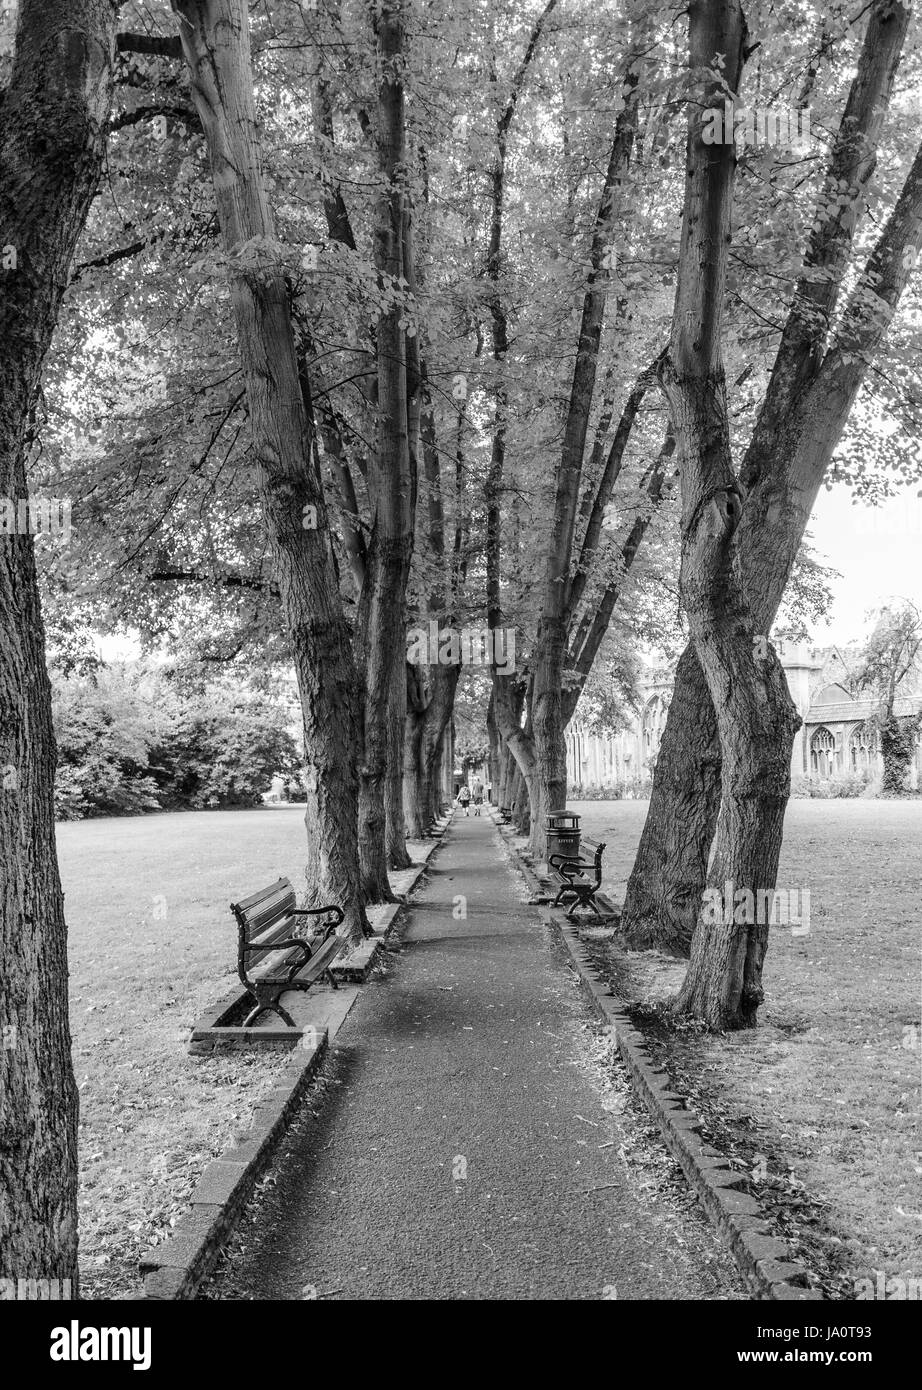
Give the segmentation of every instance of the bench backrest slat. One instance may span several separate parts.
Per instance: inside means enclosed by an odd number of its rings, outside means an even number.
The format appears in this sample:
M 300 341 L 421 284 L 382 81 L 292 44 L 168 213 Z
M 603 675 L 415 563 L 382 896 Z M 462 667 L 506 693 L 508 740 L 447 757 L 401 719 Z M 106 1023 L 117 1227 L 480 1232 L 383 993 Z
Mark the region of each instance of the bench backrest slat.
M 247 940 L 259 935 L 278 921 L 291 915 L 296 905 L 294 890 L 289 880 L 280 878 L 271 888 L 231 906 L 237 921 L 245 933 Z
M 268 884 L 266 888 L 260 888 L 259 892 L 252 892 L 248 898 L 243 898 L 238 902 L 231 903 L 232 909 L 244 912 L 249 912 L 250 908 L 257 908 L 264 898 L 272 898 L 283 892 L 291 892 L 291 878 L 277 878 L 274 883 Z
M 252 965 L 261 960 L 265 955 L 278 948 L 277 942 L 293 939 L 293 934 L 295 927 L 295 919 L 286 917 L 265 932 L 257 936 L 251 936 L 248 940 L 246 955 L 248 963 Z
M 245 951 L 247 965 L 252 968 L 274 949 L 275 942 L 291 937 L 293 925 L 292 914 L 296 904 L 295 892 L 288 878 L 281 878 L 274 883 L 236 904 L 231 905 L 242 935 L 243 941 L 248 947 L 256 945 L 257 949 L 249 949 Z
M 278 922 L 284 920 L 292 915 L 295 905 L 294 893 L 290 892 L 277 898 L 271 900 L 257 912 L 245 913 L 242 924 L 245 928 L 247 940 L 260 936 Z
M 583 836 L 581 842 L 580 855 L 582 859 L 592 861 L 591 867 L 594 872 L 595 880 L 597 886 L 601 883 L 602 871 L 602 857 L 606 846 L 606 842 L 600 842 L 588 836 Z

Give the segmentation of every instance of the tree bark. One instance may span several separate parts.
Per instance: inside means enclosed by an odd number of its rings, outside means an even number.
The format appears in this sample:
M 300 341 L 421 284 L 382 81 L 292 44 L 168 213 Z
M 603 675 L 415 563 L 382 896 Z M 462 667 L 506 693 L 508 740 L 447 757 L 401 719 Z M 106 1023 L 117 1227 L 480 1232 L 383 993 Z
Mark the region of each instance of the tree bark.
M 378 446 L 369 474 L 372 527 L 365 586 L 360 607 L 360 646 L 365 675 L 364 735 L 359 804 L 359 846 L 363 888 L 370 901 L 393 901 L 387 874 L 385 793 L 389 746 L 395 757 L 392 776 L 402 776 L 402 729 L 389 731 L 395 665 L 403 672 L 406 649 L 405 599 L 413 546 L 413 484 L 408 421 L 407 347 L 401 306 L 397 303 L 379 314 L 377 332 L 378 394 Z M 407 241 L 405 233 L 406 171 L 405 98 L 403 80 L 405 2 L 384 0 L 373 14 L 377 48 L 377 140 L 380 186 L 375 231 L 375 263 L 381 289 L 391 289 L 405 277 Z
M 0 1278 L 70 1280 L 72 1297 L 77 1298 L 77 1146 L 78 1098 L 71 1062 L 64 907 L 56 855 L 53 793 L 56 757 L 33 538 L 19 534 L 0 539 L 0 888 Z M 31 442 L 29 425 L 75 249 L 100 178 L 111 103 L 115 8 L 101 0 L 25 0 L 20 6 L 10 82 L 3 94 L 0 130 L 0 243 L 15 248 L 17 264 L 0 274 L 0 496 L 15 502 L 28 496 L 26 461 Z
M 508 395 L 504 368 L 509 345 L 508 320 L 501 287 L 502 271 L 506 164 L 509 134 L 516 107 L 547 21 L 556 5 L 556 0 L 548 0 L 531 31 L 529 41 L 496 124 L 496 151 L 491 178 L 490 229 L 485 268 L 490 284 L 489 308 L 491 317 L 493 357 L 497 368 L 490 462 L 484 488 L 486 507 L 486 591 L 488 624 L 492 632 L 501 627 L 503 621 L 501 597 L 501 508 L 505 463 L 505 447 L 508 424 Z M 492 673 L 494 706 L 498 728 L 508 750 L 529 787 L 530 823 L 534 827 L 537 767 L 532 736 L 520 728 L 521 701 L 514 691 L 514 678 L 500 675 L 494 666 Z M 506 804 L 511 804 L 512 789 L 507 775 Z M 546 717 L 553 719 L 553 712 L 549 710 Z
M 489 776 L 490 780 L 489 797 L 485 797 L 485 801 L 489 804 L 496 804 L 500 770 L 500 754 L 501 742 L 494 711 L 495 700 L 491 692 L 487 716 L 487 728 L 489 744 Z
M 720 802 L 721 761 L 716 719 L 707 684 L 691 642 L 679 660 L 666 726 L 657 757 L 650 806 L 629 882 L 621 920 L 625 944 L 636 950 L 656 948 L 687 957 L 698 913 Z
M 243 0 L 173 0 L 196 106 L 206 135 L 222 237 L 230 258 L 229 277 L 257 462 L 255 476 L 279 582 L 301 699 L 307 764 L 308 893 L 313 902 L 336 902 L 347 912 L 341 932 L 357 942 L 368 929 L 358 871 L 356 750 L 359 745 L 358 678 L 342 608 L 321 480 L 314 457 L 311 420 L 304 403 L 305 380 L 299 373 L 287 280 L 280 266 L 245 269 L 238 264 L 243 249 L 255 238 L 273 239 L 274 229 L 262 177 L 256 125 L 247 7 Z M 316 518 L 316 528 L 304 526 L 306 515 Z
M 401 664 L 392 670 L 391 702 L 388 711 L 388 729 L 386 811 L 387 856 L 390 869 L 399 871 L 411 867 L 412 863 L 406 845 L 408 829 L 404 811 L 404 773 L 403 764 L 405 727 L 407 719 L 407 692 L 405 667 Z

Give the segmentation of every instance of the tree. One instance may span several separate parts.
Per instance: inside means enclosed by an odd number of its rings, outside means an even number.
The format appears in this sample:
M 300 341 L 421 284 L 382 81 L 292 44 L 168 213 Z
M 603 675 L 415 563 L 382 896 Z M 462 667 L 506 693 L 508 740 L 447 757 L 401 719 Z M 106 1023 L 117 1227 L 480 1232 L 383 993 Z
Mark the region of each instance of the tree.
M 372 10 L 376 43 L 377 110 L 376 135 L 380 189 L 374 236 L 375 264 L 382 301 L 376 328 L 377 390 L 377 446 L 371 456 L 367 479 L 372 517 L 371 532 L 358 615 L 360 662 L 365 674 L 364 730 L 359 807 L 359 844 L 364 892 L 375 901 L 393 900 L 387 876 L 388 859 L 402 869 L 408 863 L 403 838 L 402 773 L 405 710 L 406 592 L 413 546 L 416 488 L 416 438 L 410 439 L 409 414 L 418 415 L 419 380 L 408 381 L 409 340 L 417 330 L 409 327 L 402 291 L 414 278 L 411 256 L 404 80 L 406 0 L 384 0 Z M 386 799 L 389 762 L 393 797 L 391 853 L 387 855 Z
M 358 784 L 355 753 L 359 738 L 358 679 L 342 609 L 324 492 L 316 461 L 308 383 L 299 368 L 291 310 L 291 289 L 280 259 L 264 183 L 257 134 L 247 8 L 243 0 L 174 0 L 195 105 L 207 139 L 219 220 L 225 247 L 256 461 L 254 473 L 272 551 L 301 697 L 307 765 L 306 827 L 316 877 L 309 886 L 314 900 L 341 903 L 346 913 L 342 931 L 356 942 L 367 929 L 358 859 Z
M 733 545 L 743 506 L 732 459 L 721 336 L 736 159 L 733 142 L 707 143 L 708 113 L 720 108 L 725 92 L 734 101 L 743 71 L 747 33 L 739 0 L 694 0 L 689 11 L 690 66 L 703 85 L 700 107 L 690 107 L 682 241 L 673 330 L 660 375 L 677 436 L 682 500 L 681 591 L 694 649 L 715 709 L 721 756 L 721 802 L 709 882 L 751 892 L 774 887 L 782 839 L 794 736 L 800 723 L 777 654 L 755 642 L 757 630 Z M 752 1026 L 762 997 L 761 970 L 767 942 L 767 927 L 759 922 L 710 924 L 701 917 L 693 940 L 691 962 L 676 1006 L 718 1029 Z
M 77 1294 L 77 1093 L 71 1065 L 67 994 L 66 929 L 55 845 L 53 792 L 55 752 L 33 536 L 17 533 L 0 537 L 0 941 L 0 1271 L 7 1278 L 69 1279 Z M 0 310 L 0 497 L 15 504 L 28 496 L 27 463 L 34 441 L 42 368 L 52 338 L 75 247 L 100 177 L 111 98 L 116 7 L 107 0 L 23 0 L 19 10 L 11 75 L 0 108 L 0 241 L 4 248 Z
M 873 719 L 879 732 L 883 764 L 883 792 L 897 796 L 902 792 L 907 772 L 912 762 L 915 742 L 920 723 L 920 715 L 897 715 L 895 708 L 898 696 L 918 678 L 922 657 L 922 614 L 913 602 L 904 600 L 899 604 L 882 608 L 877 614 L 873 629 L 864 647 L 854 678 L 856 690 L 871 693 L 880 705 Z
M 759 403 L 735 488 L 741 508 L 733 544 L 759 635 L 771 630 L 820 487 L 827 476 L 859 392 L 882 345 L 917 256 L 922 232 L 922 152 L 917 153 L 880 236 L 868 255 L 841 313 L 836 308 L 850 265 L 861 256 L 855 230 L 872 175 L 908 21 L 907 7 L 885 0 L 871 7 L 860 54 L 817 197 L 802 269 L 795 283 L 783 328 L 776 338 L 772 370 Z M 699 909 L 720 802 L 721 752 L 711 695 L 693 645 L 678 662 L 673 696 L 657 762 L 649 812 L 628 887 L 623 918 L 627 942 L 635 947 L 658 946 L 686 953 Z

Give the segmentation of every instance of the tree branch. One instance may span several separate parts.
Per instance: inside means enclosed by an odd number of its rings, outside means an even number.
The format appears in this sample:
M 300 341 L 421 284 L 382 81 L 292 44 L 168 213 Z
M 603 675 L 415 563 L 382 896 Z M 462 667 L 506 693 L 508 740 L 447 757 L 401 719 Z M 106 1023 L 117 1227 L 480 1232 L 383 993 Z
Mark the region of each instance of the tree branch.
M 774 449 L 778 434 L 801 394 L 819 372 L 831 318 L 849 262 L 863 194 L 875 168 L 877 148 L 909 22 L 909 8 L 898 0 L 874 0 L 858 65 L 830 156 L 823 188 L 818 200 L 802 274 L 798 280 L 764 400 L 740 470 L 740 480 L 745 492 L 751 489 Z M 842 186 L 848 189 L 849 197 L 841 198 Z

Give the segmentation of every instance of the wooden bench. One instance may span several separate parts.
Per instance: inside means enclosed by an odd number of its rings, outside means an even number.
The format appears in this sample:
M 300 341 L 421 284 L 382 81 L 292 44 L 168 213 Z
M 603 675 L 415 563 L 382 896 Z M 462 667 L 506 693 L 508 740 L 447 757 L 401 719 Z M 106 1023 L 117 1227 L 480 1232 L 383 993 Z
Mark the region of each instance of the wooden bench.
M 238 976 L 256 1004 L 241 1025 L 247 1028 L 265 1010 L 276 1012 L 291 1028 L 296 1026 L 292 1018 L 279 1002 L 281 995 L 289 990 L 309 990 L 324 973 L 333 987 L 337 986 L 330 967 L 346 946 L 346 941 L 335 934 L 345 915 L 341 907 L 333 905 L 315 908 L 297 908 L 294 888 L 286 877 L 231 906 L 238 925 Z M 302 918 L 336 914 L 336 920 L 320 927 L 320 938 L 311 942 L 292 934 Z
M 511 822 L 512 814 L 512 806 L 504 806 L 500 808 L 500 824 L 506 824 Z
M 602 882 L 602 859 L 606 844 L 583 835 L 580 845 L 580 857 L 576 860 L 560 853 L 550 856 L 548 863 L 554 877 L 561 885 L 552 906 L 560 905 L 565 897 L 572 895 L 574 899 L 566 914 L 569 920 L 574 921 L 574 911 L 581 905 L 590 907 L 600 917 L 604 915 L 594 899 Z

